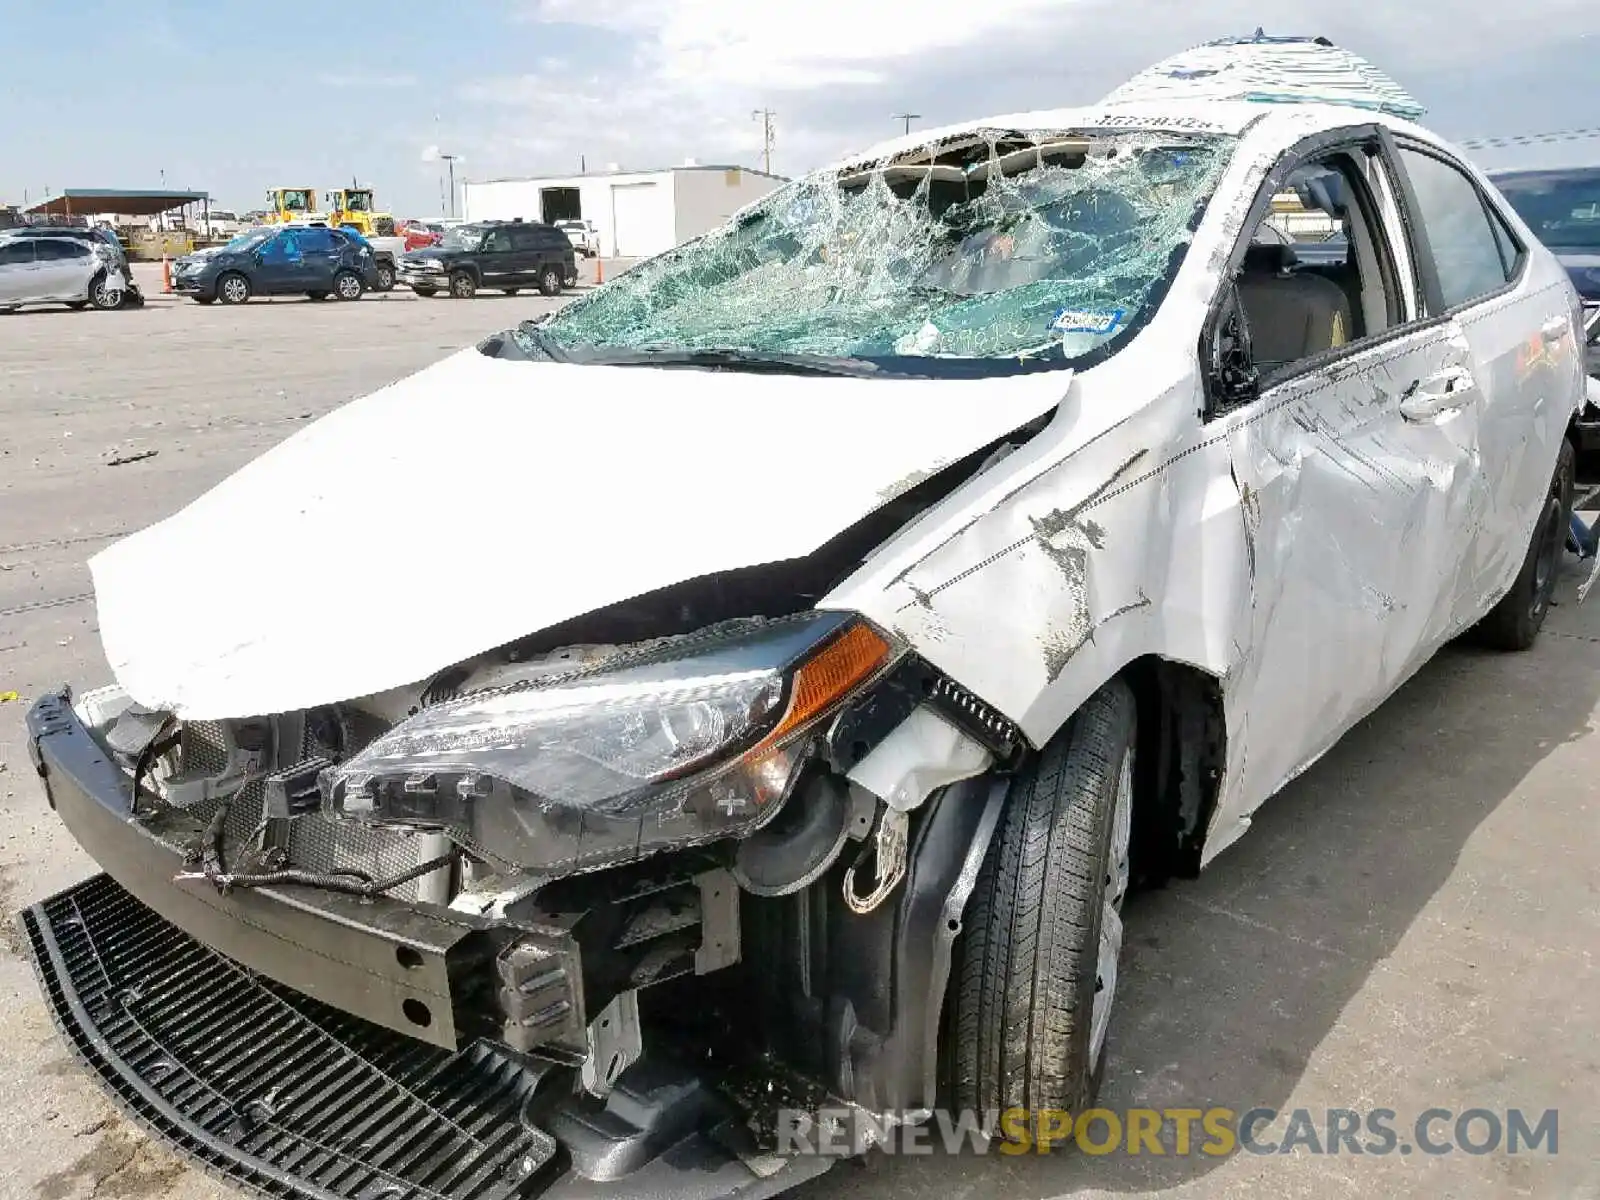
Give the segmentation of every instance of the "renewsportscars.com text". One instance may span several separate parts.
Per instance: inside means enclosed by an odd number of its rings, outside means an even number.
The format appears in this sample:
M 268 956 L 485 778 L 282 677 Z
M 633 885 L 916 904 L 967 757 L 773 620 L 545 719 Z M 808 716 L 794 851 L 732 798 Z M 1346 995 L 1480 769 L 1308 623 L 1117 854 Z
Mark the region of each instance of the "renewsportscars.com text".
M 1429 1108 L 1406 1118 L 1391 1109 L 1306 1109 L 1152 1108 L 1031 1111 L 1019 1108 L 991 1114 L 939 1112 L 924 1120 L 885 1119 L 842 1106 L 809 1111 L 781 1110 L 778 1115 L 777 1152 L 848 1157 L 874 1146 L 890 1154 L 995 1153 L 1010 1155 L 1072 1150 L 1090 1155 L 1227 1156 L 1242 1153 L 1261 1155 L 1422 1155 L 1557 1154 L 1559 1150 L 1559 1110 Z

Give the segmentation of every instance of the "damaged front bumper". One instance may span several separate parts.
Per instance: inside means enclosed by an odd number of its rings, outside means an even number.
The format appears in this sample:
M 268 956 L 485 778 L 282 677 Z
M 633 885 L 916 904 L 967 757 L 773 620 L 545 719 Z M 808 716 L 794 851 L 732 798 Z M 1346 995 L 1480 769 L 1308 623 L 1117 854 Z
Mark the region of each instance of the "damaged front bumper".
M 521 932 L 446 910 L 286 886 L 221 893 L 202 882 L 174 883 L 185 859 L 172 830 L 132 813 L 129 779 L 104 753 L 63 693 L 38 700 L 28 718 L 30 751 L 52 806 L 80 843 L 108 872 L 26 910 L 20 919 L 42 989 L 62 1035 L 114 1098 L 139 1121 L 215 1174 L 269 1195 L 361 1200 L 400 1196 L 451 1200 L 580 1196 L 757 1197 L 775 1194 L 828 1168 L 828 1157 L 777 1158 L 753 1131 L 766 1123 L 728 1098 L 760 1089 L 723 1086 L 742 1073 L 645 1056 L 623 1071 L 604 1100 L 576 1088 L 576 1058 L 543 1045 L 529 1054 L 480 1028 L 485 1012 L 526 1010 L 561 1018 L 561 969 Z M 514 980 L 507 972 L 532 961 L 543 964 L 536 977 Z M 513 993 L 510 1004 L 483 1001 L 495 988 Z

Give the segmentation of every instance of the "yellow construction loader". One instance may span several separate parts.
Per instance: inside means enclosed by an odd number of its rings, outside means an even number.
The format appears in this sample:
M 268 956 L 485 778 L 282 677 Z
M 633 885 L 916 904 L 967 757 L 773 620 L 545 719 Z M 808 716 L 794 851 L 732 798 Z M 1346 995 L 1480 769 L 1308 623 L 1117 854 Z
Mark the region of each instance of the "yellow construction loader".
M 270 225 L 312 219 L 322 219 L 317 210 L 316 188 L 296 187 L 269 189 L 267 195 L 268 202 L 265 220 Z
M 329 207 L 329 224 L 335 226 L 351 225 L 366 237 L 378 236 L 385 237 L 394 235 L 395 226 L 392 214 L 375 211 L 374 192 L 372 188 L 351 187 L 327 192 L 324 197 Z

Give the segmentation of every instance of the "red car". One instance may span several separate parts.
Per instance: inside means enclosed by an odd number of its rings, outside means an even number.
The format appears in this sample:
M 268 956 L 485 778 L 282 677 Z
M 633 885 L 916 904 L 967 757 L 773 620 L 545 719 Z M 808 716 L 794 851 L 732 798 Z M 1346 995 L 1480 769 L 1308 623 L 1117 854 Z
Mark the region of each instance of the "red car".
M 443 233 L 443 225 L 422 221 L 408 221 L 401 231 L 405 239 L 405 251 L 411 251 L 436 244 L 441 240 Z

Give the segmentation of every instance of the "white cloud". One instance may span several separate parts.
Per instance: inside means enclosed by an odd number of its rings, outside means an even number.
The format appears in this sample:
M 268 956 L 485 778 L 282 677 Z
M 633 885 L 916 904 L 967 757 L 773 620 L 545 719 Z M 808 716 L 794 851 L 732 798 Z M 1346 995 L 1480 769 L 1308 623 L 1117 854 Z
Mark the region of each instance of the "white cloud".
M 774 170 L 794 174 L 893 134 L 893 112 L 921 112 L 926 127 L 1006 111 L 1092 102 L 1136 69 L 1211 38 L 1254 30 L 1261 19 L 1260 6 L 1240 0 L 1144 0 L 1137 4 L 1099 0 L 813 0 L 751 6 L 747 0 L 525 0 L 516 13 L 542 54 L 570 27 L 587 46 L 602 34 L 604 57 L 561 50 L 565 64 L 538 59 L 527 73 L 466 85 L 462 98 L 504 112 L 477 124 L 471 149 L 486 174 L 575 169 L 580 156 L 640 169 L 695 157 L 759 164 L 762 126 L 749 115 L 758 106 L 777 109 Z M 1469 90 L 1460 78 L 1489 62 L 1600 26 L 1590 0 L 1524 0 L 1513 23 L 1498 0 L 1420 0 L 1410 7 L 1340 11 L 1306 0 L 1278 0 L 1268 17 L 1269 32 L 1322 34 L 1370 58 L 1404 84 L 1432 75 Z
M 414 87 L 418 81 L 414 75 L 370 73 L 358 71 L 319 74 L 317 81 L 321 86 L 339 89 L 359 89 L 366 90 L 389 89 L 400 89 Z

